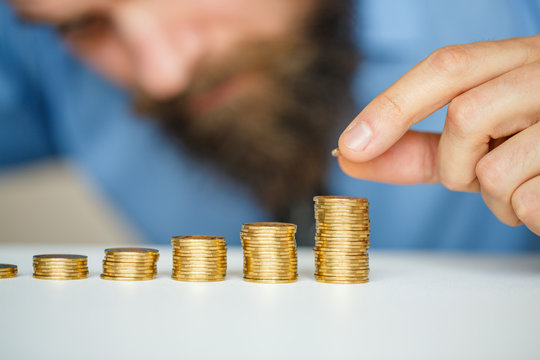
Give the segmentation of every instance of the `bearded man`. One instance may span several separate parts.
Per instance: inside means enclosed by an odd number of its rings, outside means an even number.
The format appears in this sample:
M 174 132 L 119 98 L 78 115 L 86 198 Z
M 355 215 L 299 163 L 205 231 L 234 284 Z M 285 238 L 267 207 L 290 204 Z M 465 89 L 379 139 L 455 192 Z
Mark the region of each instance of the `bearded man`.
M 521 6 L 487 1 L 471 9 L 457 0 L 450 5 L 424 6 L 417 2 L 364 2 L 312 0 L 153 1 L 59 0 L 12 0 L 13 7 L 24 20 L 46 24 L 46 28 L 22 26 L 8 7 L 0 4 L 2 56 L 0 60 L 0 107 L 4 129 L 0 144 L 5 149 L 1 163 L 10 164 L 42 156 L 59 155 L 74 159 L 151 241 L 167 243 L 171 234 L 204 233 L 227 235 L 230 243 L 238 243 L 238 230 L 242 222 L 269 220 L 293 222 L 299 224 L 298 243 L 312 242 L 312 195 L 334 193 L 367 196 L 373 204 L 372 218 L 375 246 L 507 249 L 540 249 L 536 236 L 525 227 L 511 228 L 498 222 L 477 194 L 457 194 L 438 186 L 422 185 L 407 188 L 353 181 L 340 174 L 328 155 L 355 110 L 351 106 L 351 87 L 362 104 L 375 99 L 341 137 L 339 163 L 347 173 L 359 178 L 402 184 L 442 182 L 451 190 L 480 191 L 492 213 L 509 225 L 525 224 L 539 234 L 540 214 L 535 207 L 536 183 L 529 184 L 514 206 L 510 196 L 537 173 L 534 154 L 525 155 L 527 172 L 509 168 L 514 177 L 498 187 L 485 183 L 517 148 L 513 146 L 478 174 L 476 165 L 510 137 L 533 127 L 539 113 L 528 99 L 511 107 L 525 109 L 520 126 L 508 126 L 507 116 L 489 126 L 482 117 L 469 120 L 486 126 L 457 134 L 472 141 L 451 141 L 456 117 L 451 112 L 442 136 L 406 131 L 409 127 L 450 102 L 461 117 L 466 106 L 455 100 L 462 94 L 520 67 L 537 62 L 539 18 L 534 16 L 528 25 L 515 22 L 531 9 Z M 494 40 L 520 35 L 529 38 L 504 42 L 482 43 L 436 52 L 387 91 L 375 96 L 437 47 L 458 42 L 484 40 L 486 32 Z M 428 125 L 417 125 L 423 130 L 441 130 L 445 118 L 436 114 Z M 524 79 L 506 92 L 517 94 L 532 86 Z M 502 95 L 478 90 L 489 104 Z M 357 81 L 352 87 L 360 48 L 363 57 Z M 446 28 L 460 20 L 464 30 Z M 462 14 L 481 14 L 471 22 Z M 521 144 L 533 148 L 529 136 Z M 526 73 L 534 76 L 536 69 L 531 65 Z M 472 158 L 464 147 L 476 149 Z M 433 24 L 420 20 L 432 18 Z

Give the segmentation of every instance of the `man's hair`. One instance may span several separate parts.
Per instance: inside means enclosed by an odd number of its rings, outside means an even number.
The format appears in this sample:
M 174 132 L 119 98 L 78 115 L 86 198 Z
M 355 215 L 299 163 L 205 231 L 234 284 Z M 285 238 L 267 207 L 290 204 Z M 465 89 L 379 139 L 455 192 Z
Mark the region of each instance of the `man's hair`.
M 256 103 L 246 101 L 228 105 L 222 113 L 194 119 L 181 115 L 184 104 L 181 98 L 158 103 L 150 101 L 147 110 L 157 118 L 169 134 L 180 141 L 184 149 L 199 158 L 208 161 L 250 189 L 254 197 L 279 221 L 289 221 L 308 226 L 312 221 L 312 196 L 326 193 L 326 175 L 331 149 L 336 145 L 339 128 L 343 126 L 345 116 L 350 117 L 352 113 L 351 86 L 358 60 L 357 48 L 353 38 L 353 5 L 351 0 L 330 1 L 320 0 L 312 17 L 307 23 L 300 41 L 294 42 L 283 51 L 266 47 L 254 56 L 273 69 L 272 80 L 274 84 L 264 98 Z M 307 235 L 298 234 L 299 240 Z

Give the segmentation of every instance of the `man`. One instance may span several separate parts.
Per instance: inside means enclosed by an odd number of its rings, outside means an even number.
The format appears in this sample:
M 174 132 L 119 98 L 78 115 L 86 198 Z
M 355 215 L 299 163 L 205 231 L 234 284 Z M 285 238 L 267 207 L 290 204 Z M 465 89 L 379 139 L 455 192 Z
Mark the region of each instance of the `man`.
M 367 195 L 373 203 L 374 243 L 389 246 L 427 246 L 471 248 L 539 248 L 534 235 L 523 228 L 512 231 L 491 220 L 476 198 L 452 195 L 439 187 L 422 190 L 424 200 L 403 202 L 401 198 L 385 199 L 395 188 L 368 189 L 371 185 L 355 183 L 353 192 L 339 176 L 330 179 L 330 190 L 325 189 L 324 172 L 334 128 L 331 120 L 339 118 L 347 103 L 346 90 L 356 54 L 351 50 L 347 18 L 348 2 L 282 1 L 232 1 L 225 6 L 218 1 L 137 1 L 111 2 L 95 0 L 76 3 L 60 0 L 35 1 L 21 0 L 14 2 L 21 16 L 58 25 L 75 52 L 110 79 L 132 90 L 139 109 L 150 114 L 181 141 L 184 152 L 180 154 L 147 124 L 131 124 L 120 133 L 114 124 L 85 123 L 84 129 L 71 122 L 84 112 L 95 113 L 97 123 L 104 109 L 113 117 L 126 118 L 126 100 L 117 101 L 121 95 L 105 96 L 95 89 L 106 87 L 80 69 L 45 75 L 46 99 L 59 92 L 65 96 L 54 109 L 61 109 L 54 116 L 63 118 L 60 138 L 69 140 L 61 151 L 75 154 L 108 193 L 157 241 L 167 242 L 170 233 L 213 232 L 233 236 L 231 223 L 272 218 L 295 221 L 305 230 L 309 199 L 314 193 L 336 192 Z M 421 68 L 397 84 L 397 90 L 384 93 L 365 109 L 371 122 L 364 120 L 343 135 L 340 142 L 340 164 L 349 173 L 363 178 L 402 183 L 438 181 L 438 176 L 420 177 L 427 169 L 437 173 L 457 157 L 451 152 L 432 169 L 416 160 L 402 170 L 395 165 L 420 158 L 414 154 L 434 155 L 436 136 L 411 133 L 388 152 L 384 152 L 405 132 L 405 126 L 418 121 L 459 94 L 498 75 L 490 73 L 465 85 L 472 75 L 465 71 L 459 80 L 444 66 L 455 54 L 435 56 L 442 65 L 429 75 Z M 395 217 L 409 215 L 394 204 L 408 204 L 418 212 L 410 228 Z M 84 95 L 94 103 L 86 108 L 72 109 L 64 103 Z M 238 182 L 230 183 L 199 159 L 205 159 L 233 176 Z M 254 209 L 245 193 L 247 187 L 262 206 Z M 395 4 L 377 16 L 389 17 L 400 7 Z M 367 13 L 378 6 L 367 1 L 358 10 Z M 453 228 L 460 229 L 461 234 L 450 232 L 433 240 L 433 235 Z M 69 61 L 62 56 L 56 59 L 40 58 L 41 63 Z M 526 47 L 533 54 L 537 41 L 532 37 Z M 413 95 L 403 100 L 406 104 L 419 103 L 409 109 L 399 102 L 409 92 Z M 458 219 L 472 210 L 471 204 L 481 212 Z M 473 239 L 475 231 L 492 241 Z M 399 189 L 394 193 L 409 196 L 411 191 Z M 461 186 L 455 190 L 473 190 L 482 188 Z M 494 11 L 504 9 L 503 3 L 490 7 Z M 58 89 L 53 84 L 68 82 L 68 86 Z M 200 157 L 185 158 L 188 150 Z M 425 222 L 431 214 L 441 220 Z M 512 244 L 504 235 L 517 238 Z M 486 54 L 498 60 L 501 54 Z M 420 84 L 430 85 L 412 92 Z M 394 115 L 386 104 L 394 104 Z M 536 222 L 527 221 L 534 231 Z M 437 198 L 448 199 L 437 205 Z M 371 54 L 365 50 L 367 64 Z M 438 75 L 448 72 L 447 79 Z

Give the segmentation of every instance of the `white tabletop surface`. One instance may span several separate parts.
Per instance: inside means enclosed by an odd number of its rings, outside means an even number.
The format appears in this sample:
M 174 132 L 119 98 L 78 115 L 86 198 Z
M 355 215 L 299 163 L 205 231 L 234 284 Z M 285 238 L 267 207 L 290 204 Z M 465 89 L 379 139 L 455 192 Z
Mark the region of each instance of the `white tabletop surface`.
M 171 280 L 171 247 L 160 247 L 159 278 L 144 282 L 118 282 L 101 280 L 99 276 L 103 247 L 41 246 L 0 246 L 0 263 L 16 263 L 19 267 L 19 277 L 12 279 L 0 279 L 0 359 L 314 359 L 540 359 L 540 256 L 473 255 L 406 252 L 371 252 L 371 283 L 356 285 L 335 285 L 318 283 L 313 278 L 313 259 L 311 251 L 301 251 L 299 258 L 299 282 L 291 284 L 269 285 L 244 282 L 241 278 L 242 255 L 240 249 L 230 248 L 227 281 L 214 283 L 188 283 Z M 54 252 L 88 254 L 91 274 L 89 279 L 73 281 L 36 280 L 32 278 L 32 254 Z

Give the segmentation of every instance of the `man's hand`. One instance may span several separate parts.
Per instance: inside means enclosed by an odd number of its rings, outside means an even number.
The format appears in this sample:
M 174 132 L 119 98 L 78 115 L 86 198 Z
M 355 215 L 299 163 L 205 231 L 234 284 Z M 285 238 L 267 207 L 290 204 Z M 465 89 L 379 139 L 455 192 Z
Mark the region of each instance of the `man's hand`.
M 427 183 L 439 182 L 451 190 L 480 192 L 491 211 L 504 223 L 515 226 L 523 223 L 540 236 L 540 35 L 530 37 L 450 46 L 437 50 L 373 100 L 351 123 L 339 139 L 339 164 L 346 173 L 357 178 L 400 184 Z M 409 130 L 411 126 L 447 104 L 449 105 L 443 134 L 423 133 Z

